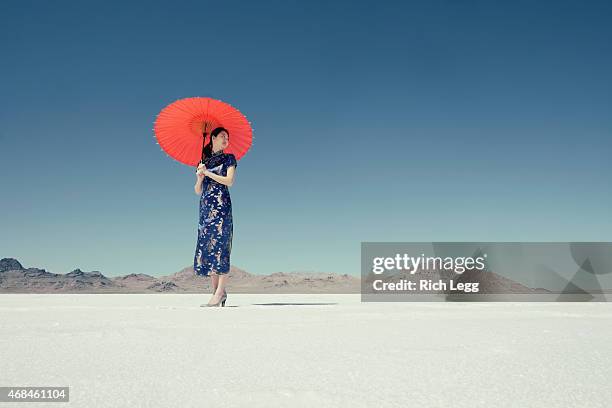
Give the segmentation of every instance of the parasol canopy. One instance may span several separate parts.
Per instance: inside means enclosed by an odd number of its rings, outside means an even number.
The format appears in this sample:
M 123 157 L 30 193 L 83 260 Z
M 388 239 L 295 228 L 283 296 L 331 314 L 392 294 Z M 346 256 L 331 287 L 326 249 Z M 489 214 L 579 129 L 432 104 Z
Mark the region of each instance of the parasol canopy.
M 201 162 L 204 145 L 210 141 L 210 132 L 217 127 L 225 127 L 229 133 L 229 145 L 222 151 L 235 155 L 236 160 L 240 160 L 247 152 L 252 145 L 253 137 L 251 124 L 239 110 L 227 103 L 209 97 L 191 97 L 178 100 L 170 104 L 161 110 L 154 123 L 154 132 L 157 142 L 165 153 L 172 158 L 184 164 L 191 166 L 196 166 Z

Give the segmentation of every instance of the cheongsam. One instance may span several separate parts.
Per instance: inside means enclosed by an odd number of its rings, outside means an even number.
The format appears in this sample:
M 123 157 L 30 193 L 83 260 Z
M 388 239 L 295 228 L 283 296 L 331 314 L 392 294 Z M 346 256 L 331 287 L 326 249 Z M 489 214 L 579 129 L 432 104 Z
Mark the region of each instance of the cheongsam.
M 206 276 L 210 274 L 229 274 L 233 232 L 232 205 L 228 186 L 220 183 L 207 176 L 203 181 L 202 193 L 200 197 L 199 212 L 199 218 L 196 249 L 194 260 L 194 270 L 196 275 Z M 209 171 L 226 177 L 228 168 L 232 166 L 238 166 L 234 154 L 217 151 L 204 160 L 204 165 Z

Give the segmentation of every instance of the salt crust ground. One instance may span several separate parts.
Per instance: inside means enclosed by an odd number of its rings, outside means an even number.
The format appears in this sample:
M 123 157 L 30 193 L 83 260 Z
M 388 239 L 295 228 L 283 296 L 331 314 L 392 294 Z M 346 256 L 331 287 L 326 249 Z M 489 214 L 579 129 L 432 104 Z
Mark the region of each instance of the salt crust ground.
M 0 386 L 70 386 L 70 403 L 0 403 L 1 407 L 47 406 L 86 407 L 351 407 L 612 407 L 612 303 L 545 303 L 541 302 L 447 303 L 361 303 L 359 295 L 254 295 L 229 293 L 228 308 L 199 308 L 208 295 L 145 294 L 141 295 L 15 294 L 0 295 Z

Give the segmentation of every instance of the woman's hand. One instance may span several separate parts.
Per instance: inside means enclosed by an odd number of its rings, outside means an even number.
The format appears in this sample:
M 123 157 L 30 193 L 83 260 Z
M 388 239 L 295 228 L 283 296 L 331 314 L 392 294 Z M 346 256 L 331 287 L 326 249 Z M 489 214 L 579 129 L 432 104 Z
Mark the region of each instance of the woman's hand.
M 202 178 L 202 180 L 205 176 L 205 173 L 207 170 L 204 164 L 202 163 L 200 163 L 197 168 L 196 175 L 197 173 L 198 178 Z

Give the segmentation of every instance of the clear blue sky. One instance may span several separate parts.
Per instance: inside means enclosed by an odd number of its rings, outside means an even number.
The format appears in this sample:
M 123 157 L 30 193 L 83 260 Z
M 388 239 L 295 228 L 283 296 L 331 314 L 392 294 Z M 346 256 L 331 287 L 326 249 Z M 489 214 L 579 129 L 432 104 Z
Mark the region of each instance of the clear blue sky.
M 159 110 L 176 99 L 193 96 L 212 96 L 237 106 L 253 122 L 255 142 L 247 155 L 239 162 L 233 187 L 234 237 L 232 264 L 253 273 L 313 271 L 359 274 L 360 241 L 612 241 L 612 114 L 612 7 L 610 2 L 549 1 L 466 2 L 444 1 L 400 2 L 317 1 L 237 2 L 83 2 L 3 1 L 0 7 L 1 52 L 0 77 L 0 214 L 0 257 L 16 257 L 27 267 L 40 267 L 61 274 L 76 268 L 100 271 L 109 276 L 131 273 L 168 274 L 190 265 L 194 256 L 198 210 L 193 169 L 171 160 L 156 146 L 151 127 Z

